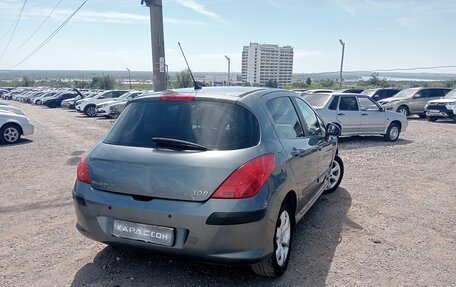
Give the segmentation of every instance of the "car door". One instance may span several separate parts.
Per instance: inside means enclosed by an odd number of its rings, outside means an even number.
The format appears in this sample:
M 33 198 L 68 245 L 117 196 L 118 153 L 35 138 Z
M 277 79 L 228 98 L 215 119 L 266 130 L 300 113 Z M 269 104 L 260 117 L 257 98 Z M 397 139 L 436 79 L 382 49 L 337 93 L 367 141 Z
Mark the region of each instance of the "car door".
M 384 111 L 374 101 L 367 97 L 357 97 L 359 105 L 361 112 L 361 122 L 359 132 L 362 133 L 380 133 L 385 130 L 386 115 Z
M 335 152 L 334 146 L 336 143 L 332 140 L 335 138 L 327 138 L 324 124 L 317 114 L 306 102 L 299 98 L 295 98 L 296 105 L 303 123 L 304 131 L 309 140 L 309 144 L 317 149 L 318 154 L 319 170 L 317 176 L 317 185 L 320 187 L 324 182 L 325 177 L 327 176 L 333 160 Z
M 342 135 L 356 134 L 359 132 L 359 128 L 361 121 L 361 115 L 356 97 L 357 96 L 341 96 L 337 113 L 337 121 L 341 124 L 342 130 Z
M 415 94 L 410 102 L 409 107 L 411 113 L 424 113 L 424 107 L 431 98 L 433 93 L 432 89 L 422 89 Z
M 299 190 L 298 195 L 298 203 L 300 211 L 305 208 L 308 202 L 312 199 L 312 195 L 317 183 L 318 169 L 318 157 L 317 148 L 311 144 L 310 138 L 305 135 L 303 126 L 300 120 L 296 110 L 288 93 L 274 93 L 267 95 L 264 99 L 266 102 L 266 108 L 277 135 L 284 149 L 286 158 L 289 166 L 292 172 Z

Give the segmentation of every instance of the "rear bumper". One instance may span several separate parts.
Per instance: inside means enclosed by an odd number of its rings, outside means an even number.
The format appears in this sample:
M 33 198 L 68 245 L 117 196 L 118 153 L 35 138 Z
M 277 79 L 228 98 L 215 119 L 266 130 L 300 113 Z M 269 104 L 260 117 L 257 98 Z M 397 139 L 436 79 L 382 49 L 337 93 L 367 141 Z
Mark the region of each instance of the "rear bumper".
M 244 211 L 239 210 L 239 206 L 244 206 L 236 200 L 211 199 L 205 202 L 192 202 L 157 199 L 145 202 L 136 200 L 128 195 L 110 193 L 93 189 L 87 184 L 76 182 L 73 198 L 77 221 L 76 227 L 82 235 L 97 241 L 109 244 L 125 245 L 130 247 L 141 248 L 173 255 L 184 256 L 204 261 L 229 264 L 247 264 L 257 262 L 270 255 L 273 251 L 273 240 L 276 216 L 271 209 L 260 209 Z M 138 223 L 174 228 L 174 242 L 172 246 L 165 246 L 111 236 L 114 219 Z

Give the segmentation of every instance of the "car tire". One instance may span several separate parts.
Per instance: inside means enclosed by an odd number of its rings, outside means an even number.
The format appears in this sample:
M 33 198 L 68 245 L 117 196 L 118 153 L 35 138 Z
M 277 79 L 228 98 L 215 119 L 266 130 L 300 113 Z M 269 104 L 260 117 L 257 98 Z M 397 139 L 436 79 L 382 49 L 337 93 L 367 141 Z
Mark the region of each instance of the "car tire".
M 344 165 L 342 159 L 337 155 L 336 155 L 332 164 L 331 163 L 331 168 L 329 176 L 330 176 L 327 188 L 325 189 L 324 193 L 327 194 L 334 192 L 339 186 L 343 178 L 344 174 Z
M 399 125 L 396 123 L 391 123 L 387 130 L 386 134 L 384 136 L 385 140 L 392 142 L 395 142 L 399 138 L 401 130 Z
M 399 108 L 395 111 L 402 114 L 406 116 L 409 116 L 410 114 L 408 107 L 403 105 L 404 106 L 397 107 Z
M 21 131 L 20 127 L 16 124 L 5 124 L 0 130 L 0 141 L 4 144 L 13 144 L 17 143 L 20 139 L 21 135 Z
M 38 99 L 35 103 L 37 104 L 35 105 L 41 105 L 41 101 L 39 100 Z
M 86 107 L 85 106 L 84 112 L 87 116 L 91 117 L 95 117 L 96 115 L 96 107 L 94 105 L 90 105 Z
M 272 255 L 265 259 L 257 263 L 251 265 L 252 270 L 258 275 L 266 277 L 279 277 L 286 271 L 290 257 L 291 251 L 294 227 L 294 218 L 292 209 L 287 202 L 284 202 L 280 209 L 276 224 L 273 240 L 274 251 Z M 282 233 L 279 235 L 278 233 L 280 229 Z
M 436 117 L 428 116 L 427 119 L 429 122 L 436 122 L 437 120 L 437 118 Z
M 420 114 L 418 115 L 420 119 L 426 119 L 426 115 L 424 114 Z

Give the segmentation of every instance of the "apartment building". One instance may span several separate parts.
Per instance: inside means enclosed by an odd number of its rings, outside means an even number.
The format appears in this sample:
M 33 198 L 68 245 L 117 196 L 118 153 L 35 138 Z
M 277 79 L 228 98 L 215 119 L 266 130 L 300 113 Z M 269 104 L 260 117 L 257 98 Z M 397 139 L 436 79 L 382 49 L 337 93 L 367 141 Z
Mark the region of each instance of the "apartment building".
M 290 46 L 279 47 L 278 45 L 266 44 L 250 43 L 250 46 L 244 46 L 242 56 L 242 81 L 251 83 L 252 84 L 264 86 L 269 80 L 277 81 L 279 87 L 281 87 L 292 82 L 293 58 L 293 48 Z

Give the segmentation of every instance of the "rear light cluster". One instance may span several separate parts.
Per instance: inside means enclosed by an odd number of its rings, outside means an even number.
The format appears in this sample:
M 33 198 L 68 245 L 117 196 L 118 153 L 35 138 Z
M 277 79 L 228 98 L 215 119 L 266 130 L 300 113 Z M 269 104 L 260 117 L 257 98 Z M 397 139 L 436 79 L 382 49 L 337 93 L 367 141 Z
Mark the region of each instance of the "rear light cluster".
M 275 156 L 272 154 L 265 154 L 246 163 L 233 172 L 217 189 L 212 196 L 212 198 L 229 199 L 239 199 L 252 197 L 256 195 L 261 189 L 275 168 Z
M 86 162 L 86 155 L 84 155 L 77 167 L 77 180 L 85 183 L 89 184 L 91 183 L 90 174 L 89 176 L 88 168 Z

